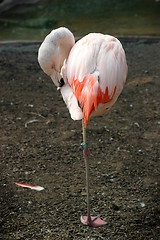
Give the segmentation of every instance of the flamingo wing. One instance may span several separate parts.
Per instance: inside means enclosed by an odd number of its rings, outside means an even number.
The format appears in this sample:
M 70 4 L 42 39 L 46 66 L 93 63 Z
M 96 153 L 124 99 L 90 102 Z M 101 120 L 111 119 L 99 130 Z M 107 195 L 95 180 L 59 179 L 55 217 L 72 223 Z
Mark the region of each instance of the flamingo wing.
M 87 124 L 88 119 L 92 112 L 97 111 L 97 115 L 101 111 L 100 108 L 106 109 L 111 107 L 118 97 L 122 90 L 126 79 L 127 73 L 127 65 L 125 55 L 125 53 L 119 40 L 109 35 L 106 35 L 93 33 L 89 34 L 77 42 L 72 48 L 67 61 L 67 71 L 66 75 L 68 83 L 72 89 L 73 93 L 74 93 L 78 103 L 83 112 L 83 116 L 85 120 L 85 127 Z

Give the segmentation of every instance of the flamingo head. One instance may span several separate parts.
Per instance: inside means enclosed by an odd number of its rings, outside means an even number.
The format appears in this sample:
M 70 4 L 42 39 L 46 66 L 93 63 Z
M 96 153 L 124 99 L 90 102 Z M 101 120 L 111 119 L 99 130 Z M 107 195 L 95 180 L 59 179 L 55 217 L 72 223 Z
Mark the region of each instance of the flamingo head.
M 61 87 L 65 84 L 66 80 L 64 74 L 65 76 L 65 63 L 69 55 L 71 49 L 75 43 L 75 40 L 73 35 L 68 29 L 64 27 L 61 27 L 57 29 L 50 32 L 46 37 L 42 43 L 39 49 L 38 54 L 38 61 L 42 69 L 46 74 L 50 76 L 52 80 L 57 87 Z M 64 84 L 62 84 L 62 83 L 62 78 L 64 82 Z

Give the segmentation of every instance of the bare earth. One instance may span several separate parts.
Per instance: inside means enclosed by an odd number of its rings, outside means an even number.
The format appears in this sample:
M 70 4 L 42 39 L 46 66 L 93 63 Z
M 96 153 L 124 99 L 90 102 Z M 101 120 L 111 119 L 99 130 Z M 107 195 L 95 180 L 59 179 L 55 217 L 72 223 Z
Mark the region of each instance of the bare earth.
M 0 239 L 7 240 L 36 240 L 51 240 L 71 239 L 80 240 L 87 239 L 94 240 L 100 239 L 111 240 L 160 240 L 160 193 L 159 189 L 160 169 L 160 56 L 160 41 L 146 41 L 142 39 L 138 41 L 124 41 L 123 45 L 126 52 L 129 70 L 127 81 L 123 92 L 111 111 L 100 117 L 91 119 L 88 124 L 87 137 L 91 152 L 90 169 L 90 180 L 92 212 L 95 216 L 99 214 L 109 223 L 104 227 L 95 229 L 83 226 L 80 221 L 80 216 L 86 213 L 85 172 L 81 146 L 82 139 L 81 128 L 81 122 L 71 120 L 67 109 L 60 95 L 49 78 L 41 70 L 37 61 L 37 51 L 40 43 L 0 43 L 0 168 L 1 172 L 0 179 Z M 43 186 L 44 190 L 40 192 L 21 188 L 15 185 L 15 181 Z

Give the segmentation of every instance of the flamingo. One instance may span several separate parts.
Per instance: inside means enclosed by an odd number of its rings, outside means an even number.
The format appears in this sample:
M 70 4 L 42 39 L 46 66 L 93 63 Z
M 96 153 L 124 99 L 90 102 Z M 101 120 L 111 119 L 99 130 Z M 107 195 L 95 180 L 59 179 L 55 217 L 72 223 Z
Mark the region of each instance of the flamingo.
M 99 33 L 90 33 L 75 43 L 75 39 L 71 31 L 64 27 L 60 27 L 60 28 L 52 30 L 45 38 L 38 51 L 38 61 L 43 71 L 50 76 L 53 82 L 61 93 L 64 101 L 66 104 L 72 119 L 75 120 L 82 120 L 83 137 L 83 141 L 82 145 L 86 171 L 86 182 L 87 204 L 87 216 L 81 216 L 81 222 L 85 225 L 93 227 L 99 227 L 104 225 L 107 223 L 98 216 L 91 216 L 90 209 L 89 177 L 89 159 L 90 151 L 86 139 L 86 129 L 88 121 L 90 117 L 100 115 L 109 110 L 116 101 L 122 90 L 126 80 L 128 69 L 124 50 L 119 40 L 112 36 Z

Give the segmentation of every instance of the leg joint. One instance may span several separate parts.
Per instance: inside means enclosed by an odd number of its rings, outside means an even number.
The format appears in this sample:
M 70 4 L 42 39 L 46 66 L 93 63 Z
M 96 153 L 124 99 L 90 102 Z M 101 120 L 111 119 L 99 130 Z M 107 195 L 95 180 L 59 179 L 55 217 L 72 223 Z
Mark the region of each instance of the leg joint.
M 88 144 L 87 143 L 83 143 L 80 145 L 84 148 L 82 149 L 87 149 L 88 148 Z

